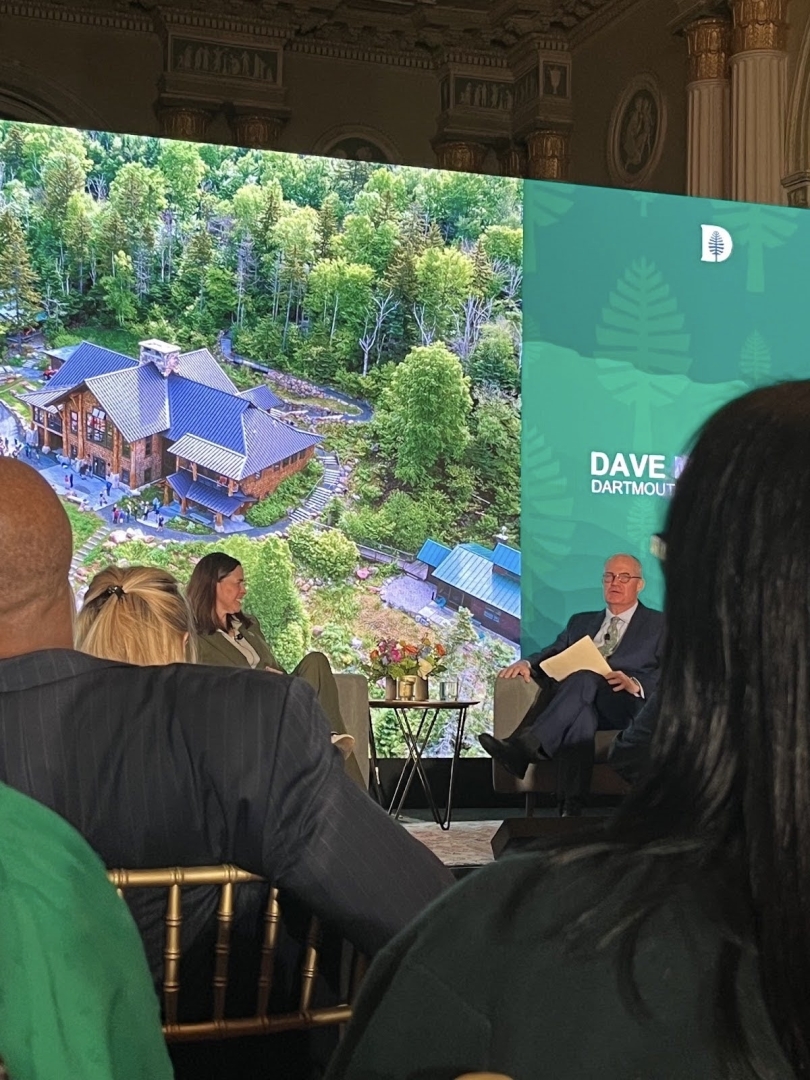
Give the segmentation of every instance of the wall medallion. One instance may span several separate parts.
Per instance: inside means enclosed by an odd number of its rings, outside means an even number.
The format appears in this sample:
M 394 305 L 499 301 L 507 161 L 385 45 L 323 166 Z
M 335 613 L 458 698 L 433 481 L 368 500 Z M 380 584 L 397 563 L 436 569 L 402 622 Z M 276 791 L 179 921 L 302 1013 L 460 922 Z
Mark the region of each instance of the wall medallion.
M 612 179 L 618 185 L 632 188 L 644 186 L 658 165 L 663 147 L 666 128 L 666 114 L 665 103 L 658 84 L 652 75 L 642 74 L 633 79 L 623 92 L 613 111 L 609 130 L 607 154 L 609 171 Z

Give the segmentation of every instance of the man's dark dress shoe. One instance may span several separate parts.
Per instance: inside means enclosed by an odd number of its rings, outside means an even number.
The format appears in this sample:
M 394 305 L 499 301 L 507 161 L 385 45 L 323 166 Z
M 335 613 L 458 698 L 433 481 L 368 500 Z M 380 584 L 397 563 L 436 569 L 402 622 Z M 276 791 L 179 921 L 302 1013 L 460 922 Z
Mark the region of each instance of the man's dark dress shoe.
M 498 739 L 489 734 L 485 733 L 478 736 L 479 742 L 487 753 L 511 774 L 520 779 L 524 778 L 529 762 L 526 755 L 517 747 L 507 741 Z
M 583 815 L 583 806 L 581 800 L 574 798 L 568 798 L 560 805 L 560 817 L 579 817 Z

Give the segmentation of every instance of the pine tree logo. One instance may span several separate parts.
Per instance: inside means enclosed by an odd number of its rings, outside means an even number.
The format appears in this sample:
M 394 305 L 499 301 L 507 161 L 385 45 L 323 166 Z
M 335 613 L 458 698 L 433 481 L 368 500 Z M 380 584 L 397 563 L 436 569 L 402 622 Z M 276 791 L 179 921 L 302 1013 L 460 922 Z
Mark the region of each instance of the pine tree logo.
M 701 228 L 702 232 L 702 253 L 701 260 L 705 262 L 725 262 L 730 256 L 733 249 L 733 241 L 729 232 L 721 226 L 703 224 Z
M 725 249 L 721 233 L 715 229 L 712 233 L 709 239 L 708 245 L 710 253 L 715 257 L 716 262 L 721 254 L 722 255 Z

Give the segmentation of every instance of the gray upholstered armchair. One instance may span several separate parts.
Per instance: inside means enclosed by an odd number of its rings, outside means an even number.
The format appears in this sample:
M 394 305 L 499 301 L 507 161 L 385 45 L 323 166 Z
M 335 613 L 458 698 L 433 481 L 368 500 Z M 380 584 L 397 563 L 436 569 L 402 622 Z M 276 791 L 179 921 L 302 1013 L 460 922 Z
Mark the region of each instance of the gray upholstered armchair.
M 534 682 L 528 683 L 521 678 L 499 679 L 495 682 L 494 701 L 494 736 L 503 739 L 512 734 L 536 697 L 539 689 Z M 557 770 L 553 761 L 541 762 L 529 766 L 524 778 L 520 780 L 493 761 L 493 787 L 496 792 L 509 794 L 524 793 L 526 797 L 526 813 L 530 816 L 534 809 L 537 793 L 554 793 L 557 789 Z M 628 785 L 611 767 L 604 763 L 607 751 L 615 735 L 616 731 L 598 731 L 595 740 L 596 764 L 594 768 L 591 789 L 592 794 L 623 795 L 629 790 Z

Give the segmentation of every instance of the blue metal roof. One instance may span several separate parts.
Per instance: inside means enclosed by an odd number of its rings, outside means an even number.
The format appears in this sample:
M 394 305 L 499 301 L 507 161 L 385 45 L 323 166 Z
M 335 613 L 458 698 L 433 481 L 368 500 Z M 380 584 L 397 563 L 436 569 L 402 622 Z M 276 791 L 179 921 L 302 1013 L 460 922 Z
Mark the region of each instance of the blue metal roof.
M 169 413 L 167 381 L 152 364 L 146 364 L 87 379 L 86 384 L 126 439 L 130 443 L 165 430 L 169 424 Z
M 461 545 L 467 550 L 491 561 L 493 560 L 494 550 L 473 542 L 468 542 Z
M 138 361 L 117 352 L 83 341 L 48 383 L 49 391 L 71 390 L 92 377 L 138 366 Z
M 241 416 L 250 406 L 248 402 L 234 393 L 225 392 L 173 373 L 168 378 L 170 426 L 166 437 L 174 441 L 189 433 L 239 454 L 245 454 L 245 447 Z
M 451 548 L 431 539 L 427 539 L 422 546 L 416 556 L 416 560 L 420 561 L 433 568 L 441 564 L 446 557 L 450 554 Z
M 63 364 L 72 356 L 79 346 L 77 345 L 68 345 L 58 348 L 45 350 L 45 355 L 54 359 L 61 360 Z
M 521 573 L 521 552 L 503 543 L 498 543 L 494 550 L 492 560 L 495 565 L 503 569 L 520 577 Z
M 520 583 L 495 573 L 493 563 L 483 556 L 469 550 L 468 545 L 458 545 L 432 573 L 435 578 L 483 602 L 489 606 L 520 619 L 521 613 Z
M 272 409 L 281 407 L 284 403 L 266 385 L 262 385 L 241 391 L 239 396 L 245 398 L 258 408 L 268 412 Z
M 176 372 L 179 375 L 230 394 L 237 394 L 237 388 L 207 348 L 197 349 L 180 355 Z
M 226 489 L 206 479 L 194 480 L 190 472 L 182 470 L 167 477 L 168 483 L 179 496 L 190 500 L 212 511 L 229 517 L 238 512 L 246 502 L 254 502 L 253 497 L 242 494 L 234 496 L 229 495 Z
M 244 476 L 245 456 L 194 435 L 189 434 L 184 436 L 168 447 L 168 452 L 235 480 L 240 480 Z
M 33 407 L 48 408 L 55 402 L 66 395 L 70 391 L 51 391 L 47 389 L 32 392 L 22 395 L 21 399 Z
M 324 437 L 303 431 L 252 406 L 242 416 L 246 457 L 244 477 L 260 472 L 270 466 L 321 442 Z

